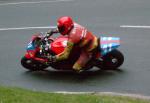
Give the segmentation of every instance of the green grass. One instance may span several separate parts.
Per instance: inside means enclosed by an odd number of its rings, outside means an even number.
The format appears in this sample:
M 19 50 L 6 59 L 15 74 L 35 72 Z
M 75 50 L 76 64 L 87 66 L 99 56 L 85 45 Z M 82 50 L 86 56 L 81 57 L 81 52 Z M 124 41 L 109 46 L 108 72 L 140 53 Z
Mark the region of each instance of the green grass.
M 64 94 L 52 93 L 36 92 L 24 89 L 17 88 L 1 87 L 0 88 L 0 103 L 150 103 L 150 101 L 146 100 L 139 99 L 135 98 L 126 97 L 118 96 L 102 95 L 92 94 L 74 94 Z

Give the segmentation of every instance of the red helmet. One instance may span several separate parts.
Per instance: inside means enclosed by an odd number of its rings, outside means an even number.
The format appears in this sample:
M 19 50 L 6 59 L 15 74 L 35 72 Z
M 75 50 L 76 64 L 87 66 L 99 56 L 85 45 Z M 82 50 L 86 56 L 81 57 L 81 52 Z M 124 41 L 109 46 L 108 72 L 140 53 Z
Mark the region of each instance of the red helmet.
M 59 32 L 63 35 L 65 35 L 69 33 L 72 29 L 74 25 L 72 18 L 68 16 L 63 16 L 65 17 L 60 17 L 57 21 L 57 25 Z

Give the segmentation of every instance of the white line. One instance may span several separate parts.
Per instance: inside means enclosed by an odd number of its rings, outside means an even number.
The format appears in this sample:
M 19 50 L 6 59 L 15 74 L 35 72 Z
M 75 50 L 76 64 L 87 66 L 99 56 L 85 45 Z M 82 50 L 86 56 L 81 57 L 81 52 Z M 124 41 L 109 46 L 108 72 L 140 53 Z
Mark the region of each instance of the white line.
M 23 30 L 27 29 L 25 30 L 30 29 L 52 29 L 57 27 L 55 26 L 45 26 L 41 27 L 26 27 L 14 28 L 0 28 L 0 31 L 4 31 L 15 30 Z
M 46 3 L 59 2 L 63 2 L 72 1 L 74 0 L 54 0 L 52 1 L 45 1 L 31 2 L 16 2 L 8 3 L 4 3 L 0 4 L 0 6 L 9 5 L 13 5 L 26 4 L 33 4 Z
M 73 92 L 61 91 L 57 91 L 55 92 L 51 92 L 49 93 L 54 93 L 67 94 L 91 94 L 104 95 L 108 95 L 119 96 L 123 96 L 137 98 L 150 100 L 150 96 L 148 96 L 137 94 L 130 94 L 124 93 L 110 92 Z
M 150 26 L 144 26 L 136 25 L 138 26 L 134 25 L 136 26 L 132 25 L 122 25 L 119 27 L 124 28 L 141 28 L 150 29 Z

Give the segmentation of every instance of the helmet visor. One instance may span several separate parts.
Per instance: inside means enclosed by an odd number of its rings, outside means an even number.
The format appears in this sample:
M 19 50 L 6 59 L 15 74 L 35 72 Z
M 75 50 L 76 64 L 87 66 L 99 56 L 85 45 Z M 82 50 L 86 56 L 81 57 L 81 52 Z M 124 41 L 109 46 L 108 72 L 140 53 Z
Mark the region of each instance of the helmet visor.
M 60 33 L 63 33 L 65 30 L 65 26 L 58 26 L 58 29 Z

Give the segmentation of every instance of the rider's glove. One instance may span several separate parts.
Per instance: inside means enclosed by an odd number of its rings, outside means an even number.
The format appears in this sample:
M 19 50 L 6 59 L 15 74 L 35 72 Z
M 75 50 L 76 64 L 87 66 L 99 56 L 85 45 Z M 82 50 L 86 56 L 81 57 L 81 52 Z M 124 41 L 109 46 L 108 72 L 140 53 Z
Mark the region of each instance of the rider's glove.
M 49 30 L 47 33 L 47 37 L 49 37 L 53 35 L 54 33 L 58 33 L 58 31 L 56 30 Z
M 53 34 L 53 30 L 49 30 L 47 33 L 47 34 L 52 35 Z

